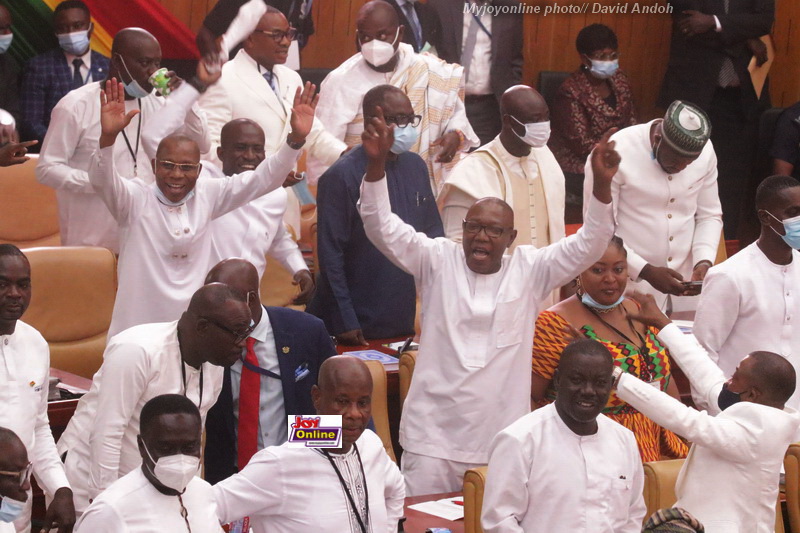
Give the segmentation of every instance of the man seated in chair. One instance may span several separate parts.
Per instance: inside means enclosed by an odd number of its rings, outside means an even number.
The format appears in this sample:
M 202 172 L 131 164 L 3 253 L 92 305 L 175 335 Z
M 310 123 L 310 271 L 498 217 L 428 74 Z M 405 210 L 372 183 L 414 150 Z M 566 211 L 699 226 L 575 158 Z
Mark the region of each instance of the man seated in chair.
M 405 493 L 402 474 L 387 454 L 379 437 L 367 428 L 371 413 L 372 381 L 370 371 L 364 362 L 351 356 L 333 356 L 320 366 L 318 384 L 312 388 L 312 399 L 318 415 L 342 415 L 342 445 L 339 449 L 293 448 L 286 445 L 267 448 L 257 452 L 243 471 L 213 486 L 219 519 L 223 524 L 249 516 L 253 533 L 333 533 L 394 532 L 403 513 Z
M 652 296 L 635 295 L 642 307 L 635 319 L 660 330 L 659 338 L 668 348 L 674 362 L 678 364 L 691 382 L 695 403 L 708 406 L 708 412 L 697 412 L 631 375 L 624 375 L 615 368 L 616 395 L 660 425 L 686 438 L 694 443 L 679 475 L 675 490 L 678 499 L 675 505 L 687 510 L 703 523 L 707 533 L 772 533 L 774 526 L 779 476 L 786 449 L 796 438 L 800 417 L 797 411 L 784 406 L 795 391 L 796 376 L 792 364 L 779 354 L 756 350 L 742 360 L 731 378 L 727 381 L 721 369 L 712 362 L 703 348 L 692 336 L 683 334 L 658 308 Z
M 208 415 L 205 451 L 205 479 L 214 484 L 240 471 L 257 451 L 267 447 L 280 445 L 287 441 L 287 416 L 309 414 L 314 412 L 311 396 L 311 387 L 316 384 L 320 366 L 324 360 L 336 354 L 336 350 L 321 320 L 307 313 L 287 308 L 262 306 L 259 296 L 259 278 L 255 266 L 242 259 L 232 258 L 220 262 L 209 273 L 205 283 L 221 282 L 247 296 L 254 328 L 248 339 L 242 359 L 226 369 L 220 397 Z
M 611 390 L 614 365 L 610 352 L 596 340 L 582 339 L 571 343 L 564 349 L 554 379 L 557 390 L 556 401 L 522 417 L 499 433 L 492 443 L 480 522 L 486 533 L 523 533 L 639 533 L 646 510 L 643 498 L 644 476 L 638 449 L 632 431 L 600 414 L 607 402 Z

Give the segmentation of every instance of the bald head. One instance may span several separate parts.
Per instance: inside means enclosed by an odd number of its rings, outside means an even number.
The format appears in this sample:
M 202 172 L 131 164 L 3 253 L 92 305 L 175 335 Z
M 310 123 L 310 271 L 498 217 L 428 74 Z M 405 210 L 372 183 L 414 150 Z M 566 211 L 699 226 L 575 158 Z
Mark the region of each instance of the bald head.
M 757 351 L 749 354 L 748 358 L 753 360 L 750 377 L 754 386 L 760 389 L 765 396 L 765 402 L 784 405 L 794 393 L 796 385 L 796 374 L 793 366 L 787 359 L 776 353 L 765 351 Z
M 346 355 L 338 355 L 330 358 L 324 361 L 320 367 L 318 381 L 318 386 L 322 391 L 333 390 L 343 387 L 368 387 L 371 392 L 372 386 L 372 379 L 369 369 L 363 361 L 355 357 Z
M 4 5 L 0 4 L 0 35 L 10 33 L 10 26 L 12 22 L 12 18 L 10 13 L 8 9 Z
M 258 273 L 254 265 L 248 261 L 240 258 L 229 258 L 220 262 L 211 269 L 208 274 L 205 281 L 206 284 L 221 283 L 244 294 L 252 290 L 257 291 L 259 286 Z M 244 290 L 239 289 L 241 286 Z
M 509 204 L 501 199 L 494 197 L 484 197 L 474 202 L 468 211 L 467 216 L 467 220 L 484 213 L 490 212 L 498 214 L 501 218 L 501 226 L 513 228 L 513 221 L 514 217 L 513 210 Z
M 120 30 L 114 37 L 112 45 L 112 54 L 127 54 L 136 49 L 156 46 L 160 48 L 158 41 L 150 32 L 141 28 L 131 27 Z
M 501 112 L 504 114 L 510 114 L 516 117 L 522 122 L 538 122 L 535 120 L 528 120 L 528 115 L 540 116 L 548 113 L 548 107 L 544 98 L 537 90 L 525 85 L 515 85 L 506 90 L 501 97 Z
M 230 147 L 238 142 L 241 137 L 252 134 L 259 136 L 262 140 L 261 144 L 264 144 L 265 135 L 263 130 L 259 124 L 252 120 L 247 118 L 239 118 L 227 122 L 222 128 L 220 134 L 220 145 L 224 147 Z
M 166 137 L 159 143 L 156 154 L 156 159 L 165 159 L 171 161 L 177 162 L 174 154 L 179 151 L 184 152 L 191 156 L 192 162 L 197 163 L 200 159 L 200 152 L 197 143 L 192 139 L 187 136 L 180 134 L 173 134 Z
M 361 26 L 362 23 L 369 24 L 375 24 L 383 26 L 397 28 L 399 24 L 397 13 L 392 5 L 382 0 L 371 0 L 362 6 L 357 15 L 357 26 Z
M 0 455 L 4 455 L 9 448 L 13 446 L 21 446 L 24 450 L 24 445 L 19 437 L 13 431 L 9 429 L 4 427 L 0 427 Z
M 216 316 L 220 314 L 221 310 L 228 301 L 244 302 L 244 295 L 238 292 L 233 290 L 228 286 L 222 283 L 215 282 L 204 285 L 193 294 L 188 307 L 188 312 L 196 316 Z

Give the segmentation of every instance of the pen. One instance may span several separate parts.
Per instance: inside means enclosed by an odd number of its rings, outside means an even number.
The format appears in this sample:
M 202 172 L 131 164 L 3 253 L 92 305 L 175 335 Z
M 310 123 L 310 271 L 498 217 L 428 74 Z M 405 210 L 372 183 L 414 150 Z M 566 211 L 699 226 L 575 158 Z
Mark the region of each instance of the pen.
M 413 337 L 409 337 L 398 350 L 398 355 L 400 355 L 406 351 L 411 344 L 413 339 Z

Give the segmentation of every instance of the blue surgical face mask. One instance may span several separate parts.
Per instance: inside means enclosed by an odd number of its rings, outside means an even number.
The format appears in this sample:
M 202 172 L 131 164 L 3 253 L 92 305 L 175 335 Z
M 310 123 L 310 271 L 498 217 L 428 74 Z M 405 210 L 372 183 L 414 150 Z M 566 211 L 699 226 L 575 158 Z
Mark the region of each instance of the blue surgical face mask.
M 21 502 L 7 497 L 3 497 L 0 503 L 0 522 L 10 523 L 19 518 L 22 514 L 25 508 L 25 502 Z
M 170 201 L 166 196 L 162 190 L 158 186 L 155 182 L 151 185 L 154 189 L 155 194 L 159 202 L 169 207 L 176 207 L 184 205 L 185 203 L 195 195 L 195 190 L 194 188 L 185 195 L 182 199 L 177 202 Z
M 91 30 L 91 24 L 89 30 L 83 30 L 70 33 L 62 34 L 57 35 L 60 47 L 67 53 L 76 56 L 80 56 L 84 54 L 88 51 L 90 43 L 89 33 Z
M 585 291 L 581 296 L 581 300 L 584 305 L 597 309 L 602 310 L 609 310 L 614 308 L 620 305 L 623 301 L 625 299 L 624 294 L 620 296 L 618 300 L 614 304 L 608 305 L 604 305 L 597 302 Z
M 783 220 L 778 219 L 768 211 L 765 211 L 776 220 L 782 223 L 785 231 L 785 235 L 780 235 L 774 228 L 770 228 L 782 238 L 787 245 L 794 249 L 800 249 L 800 216 L 798 216 Z
M 612 77 L 616 73 L 619 68 L 619 59 L 607 61 L 590 59 L 592 64 L 589 72 L 595 77 L 599 79 L 607 79 Z
M 150 95 L 151 91 L 144 90 L 138 82 L 134 79 L 129 70 L 122 55 L 119 55 L 120 60 L 127 74 L 131 81 L 126 83 L 123 79 L 124 88 L 127 94 L 132 97 L 139 99 L 144 98 Z
M 13 34 L 9 33 L 10 34 L 6 34 L 0 35 L 0 54 L 5 53 L 9 48 L 12 42 L 13 38 Z
M 403 153 L 409 151 L 418 139 L 418 133 L 416 129 L 413 125 L 409 124 L 404 127 L 394 127 L 394 141 L 390 149 L 391 152 L 398 155 Z

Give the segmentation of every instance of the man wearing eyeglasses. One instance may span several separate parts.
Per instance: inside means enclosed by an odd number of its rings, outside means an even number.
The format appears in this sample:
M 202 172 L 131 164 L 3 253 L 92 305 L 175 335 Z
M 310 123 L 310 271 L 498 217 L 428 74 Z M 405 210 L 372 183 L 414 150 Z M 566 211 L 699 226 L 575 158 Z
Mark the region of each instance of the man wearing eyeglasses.
M 318 242 L 319 273 L 316 291 L 306 310 L 322 319 L 331 334 L 344 344 L 353 345 L 366 344 L 366 339 L 378 339 L 414 334 L 416 292 L 413 278 L 384 257 L 368 240 L 357 210 L 360 187 L 368 161 L 367 154 L 360 145 L 341 157 L 323 176 L 318 187 Z M 390 85 L 380 85 L 367 92 L 363 99 L 364 113 L 368 120 L 382 110 L 385 120 L 395 127 L 394 141 L 388 154 L 386 167 L 392 210 L 405 222 L 431 238 L 442 237 L 444 233 L 424 162 L 420 156 L 410 151 L 420 121 L 403 90 Z
M 266 133 L 265 154 L 269 156 L 278 150 L 289 132 L 292 103 L 297 88 L 304 86 L 300 76 L 286 65 L 290 45 L 298 34 L 282 13 L 273 7 L 267 6 L 254 31 L 247 36 L 235 58 L 223 67 L 221 79 L 205 92 L 199 102 L 208 117 L 211 143 L 210 149 L 203 158 L 222 166 L 217 150 L 221 143 L 222 127 L 232 120 L 246 118 L 255 121 Z M 309 159 L 318 160 L 326 166 L 331 165 L 347 147 L 344 143 L 326 131 L 321 122 L 316 121 L 310 132 L 304 149 Z M 293 230 L 296 236 L 300 238 L 300 204 L 292 189 L 288 189 L 290 193 L 284 220 Z
M 297 88 L 292 108 L 291 129 L 281 147 L 253 170 L 218 179 L 197 179 L 204 175 L 214 177 L 204 172 L 197 143 L 183 135 L 166 136 L 158 145 L 152 167 L 156 177 L 154 186 L 139 180 L 124 179 L 116 168 L 112 150 L 118 135 L 135 116 L 135 111 L 126 114 L 122 99 L 122 85 L 111 80 L 102 93 L 102 134 L 89 173 L 90 181 L 120 226 L 121 241 L 118 268 L 119 283 L 108 337 L 139 324 L 176 320 L 194 291 L 202 285 L 211 257 L 212 236 L 210 226 L 213 220 L 278 188 L 295 164 L 313 124 L 316 101 L 313 85 L 307 84 L 303 93 Z M 171 96 L 159 118 L 165 130 L 170 132 L 172 123 L 184 116 L 199 94 L 179 87 Z M 219 73 L 211 76 L 199 62 L 197 78 L 209 86 L 219 78 Z
M 142 465 L 137 440 L 140 430 L 140 414 L 147 401 L 161 394 L 182 394 L 198 407 L 203 422 L 208 411 L 215 403 L 222 387 L 224 369 L 239 360 L 247 338 L 253 330 L 250 312 L 243 295 L 220 282 L 203 286 L 195 292 L 185 312 L 177 321 L 143 324 L 129 329 L 110 339 L 103 356 L 103 364 L 93 378 L 91 389 L 79 402 L 75 413 L 58 443 L 58 452 L 64 457 L 67 476 L 73 488 L 75 507 L 82 514 L 91 501 L 118 479 Z
M 15 533 L 14 520 L 23 516 L 26 504 L 29 498 L 30 484 L 30 475 L 32 471 L 32 464 L 29 460 L 25 446 L 14 432 L 0 426 L 0 533 Z
M 30 454 L 37 480 L 52 502 L 47 508 L 46 525 L 59 528 L 58 533 L 69 533 L 75 521 L 75 513 L 72 502 L 72 493 L 54 443 L 47 415 L 49 383 L 50 355 L 47 343 L 37 330 L 20 320 L 29 306 L 32 294 L 30 265 L 25 255 L 13 244 L 0 244 L 0 406 L 0 425 L 12 431 L 20 437 Z M 29 493 L 21 511 L 14 505 L 17 515 L 13 517 L 18 532 L 30 532 L 31 502 Z M 4 502 L 4 508 L 12 502 Z M 0 461 L 5 456 L 0 453 Z
M 499 198 L 482 198 L 473 204 L 463 221 L 464 237 L 461 246 L 448 239 L 429 239 L 392 213 L 386 176 L 388 154 L 399 129 L 386 123 L 380 109 L 366 124 L 361 147 L 367 159 L 366 170 L 360 190 L 360 213 L 366 235 L 380 252 L 414 278 L 422 301 L 420 349 L 413 380 L 404 406 L 400 426 L 400 442 L 404 450 L 402 465 L 408 496 L 460 490 L 466 469 L 488 463 L 490 443 L 498 432 L 530 411 L 531 372 L 530 365 L 535 319 L 543 301 L 552 290 L 564 284 L 601 257 L 615 230 L 610 183 L 619 166 L 620 158 L 606 134 L 594 152 L 595 188 L 580 232 L 543 248 L 520 244 L 510 256 L 503 254 L 517 236 L 513 210 Z

